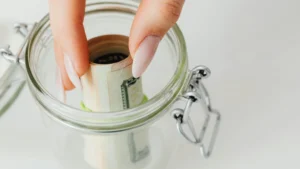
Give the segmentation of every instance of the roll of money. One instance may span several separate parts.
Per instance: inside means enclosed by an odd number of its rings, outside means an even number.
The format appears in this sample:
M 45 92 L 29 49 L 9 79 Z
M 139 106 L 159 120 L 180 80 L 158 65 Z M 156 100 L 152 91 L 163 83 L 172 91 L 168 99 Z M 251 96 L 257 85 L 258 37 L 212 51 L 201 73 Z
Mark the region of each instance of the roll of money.
M 125 109 L 136 106 L 142 103 L 144 96 L 141 80 L 133 77 L 131 72 L 132 68 L 132 58 L 129 54 L 128 45 L 128 37 L 120 35 L 106 35 L 91 39 L 88 43 L 90 54 L 90 69 L 81 79 L 83 90 L 83 105 L 92 111 L 100 111 L 104 112 L 124 110 Z
M 90 60 L 90 68 L 86 74 L 82 76 L 81 81 L 83 88 L 83 95 L 82 108 L 92 113 L 93 111 L 102 112 L 106 112 L 117 111 L 131 108 L 143 103 L 146 100 L 143 92 L 141 78 L 136 79 L 132 75 L 132 58 L 129 53 L 128 46 L 129 37 L 120 35 L 106 35 L 102 36 L 96 37 L 88 41 Z M 143 168 L 149 163 L 151 158 L 150 153 L 148 133 L 148 129 L 143 129 L 128 133 L 118 133 L 110 135 L 84 135 L 84 157 L 86 162 L 95 169 L 117 169 L 121 168 L 126 169 L 138 169 Z

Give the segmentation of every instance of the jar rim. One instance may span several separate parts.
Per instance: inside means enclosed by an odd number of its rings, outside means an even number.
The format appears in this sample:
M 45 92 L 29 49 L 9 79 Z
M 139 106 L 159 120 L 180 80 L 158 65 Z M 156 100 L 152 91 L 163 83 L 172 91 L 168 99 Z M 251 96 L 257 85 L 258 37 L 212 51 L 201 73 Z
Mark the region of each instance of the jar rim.
M 31 37 L 29 38 L 25 53 L 25 63 L 29 80 L 29 86 L 32 95 L 33 95 L 40 105 L 51 118 L 72 128 L 79 130 L 83 130 L 87 132 L 95 132 L 106 133 L 126 130 L 141 126 L 152 121 L 161 115 L 163 111 L 173 103 L 182 89 L 188 76 L 188 67 L 186 43 L 183 35 L 178 25 L 176 24 L 171 28 L 167 34 L 167 36 L 171 30 L 173 32 L 178 43 L 179 50 L 177 66 L 172 77 L 164 88 L 157 94 L 151 98 L 145 103 L 135 107 L 124 110 L 112 112 L 98 112 L 88 113 L 82 110 L 72 107 L 61 102 L 51 95 L 43 86 L 39 81 L 37 75 L 32 70 L 30 63 L 31 53 L 35 42 L 38 38 L 41 31 L 49 22 L 49 14 L 47 14 L 39 21 Z M 86 13 L 90 12 L 88 8 L 97 5 L 115 5 L 125 7 L 131 10 L 135 13 L 138 7 L 138 2 L 128 1 L 123 2 L 112 0 L 106 2 L 97 0 L 87 2 L 86 7 Z

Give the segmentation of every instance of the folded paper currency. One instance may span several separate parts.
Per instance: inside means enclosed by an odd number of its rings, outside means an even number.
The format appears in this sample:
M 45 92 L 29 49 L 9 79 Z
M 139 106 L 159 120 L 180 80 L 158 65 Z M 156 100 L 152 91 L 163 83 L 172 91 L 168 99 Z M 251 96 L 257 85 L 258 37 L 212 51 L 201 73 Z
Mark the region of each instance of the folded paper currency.
M 132 68 L 132 58 L 129 54 L 128 45 L 128 37 L 120 35 L 106 35 L 91 39 L 88 44 L 89 46 L 91 66 L 87 73 L 81 78 L 83 89 L 83 103 L 85 107 L 93 111 L 101 111 L 105 112 L 122 110 L 136 106 L 142 103 L 144 99 L 144 95 L 142 87 L 142 83 L 140 78 L 137 79 L 133 77 L 131 72 Z
M 123 110 L 137 106 L 147 101 L 147 97 L 144 95 L 143 91 L 141 78 L 134 78 L 132 75 L 132 58 L 129 53 L 128 46 L 128 37 L 120 35 L 107 35 L 94 38 L 88 41 L 90 58 L 90 68 L 86 74 L 82 76 L 81 81 L 83 88 L 83 100 L 81 103 L 81 108 L 86 111 L 91 113 L 95 111 L 100 112 L 107 112 Z M 85 143 L 84 155 L 85 161 L 94 168 L 99 169 L 117 169 L 121 168 L 126 169 L 138 169 L 143 168 L 151 161 L 148 132 L 147 128 L 136 131 L 111 135 L 84 135 L 84 145 Z

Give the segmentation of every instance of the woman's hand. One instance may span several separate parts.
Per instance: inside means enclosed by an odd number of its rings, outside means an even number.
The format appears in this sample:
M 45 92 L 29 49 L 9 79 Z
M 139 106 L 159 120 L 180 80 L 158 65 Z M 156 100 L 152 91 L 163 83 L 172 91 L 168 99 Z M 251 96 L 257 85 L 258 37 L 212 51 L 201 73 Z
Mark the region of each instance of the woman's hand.
M 51 26 L 54 38 L 54 42 L 56 59 L 59 69 L 61 80 L 65 90 L 70 90 L 74 88 L 81 88 L 80 77 L 89 69 L 89 61 L 87 39 L 83 25 L 85 6 L 86 0 L 49 0 L 50 18 Z M 129 41 L 129 46 L 130 52 L 133 57 L 133 66 L 132 70 L 133 76 L 137 77 L 141 76 L 151 61 L 156 51 L 158 45 L 160 41 L 170 28 L 177 22 L 184 4 L 184 0 L 142 0 L 132 26 Z

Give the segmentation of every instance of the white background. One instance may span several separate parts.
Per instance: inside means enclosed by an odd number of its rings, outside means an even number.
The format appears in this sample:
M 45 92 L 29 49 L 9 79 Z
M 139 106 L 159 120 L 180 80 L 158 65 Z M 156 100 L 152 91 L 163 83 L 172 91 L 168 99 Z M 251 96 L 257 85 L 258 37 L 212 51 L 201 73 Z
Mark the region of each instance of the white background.
M 188 48 L 190 67 L 201 64 L 211 67 L 212 75 L 206 83 L 207 87 L 210 92 L 214 106 L 221 110 L 223 120 L 213 156 L 209 159 L 205 160 L 199 156 L 199 152 L 191 146 L 183 148 L 178 156 L 177 163 L 172 164 L 172 168 L 211 169 L 227 168 L 232 169 L 263 169 L 267 168 L 278 169 L 300 169 L 299 155 L 300 151 L 300 114 L 299 102 L 300 93 L 299 89 L 300 83 L 299 77 L 300 69 L 300 0 L 188 0 L 185 5 L 179 24 L 185 36 Z M 40 119 L 40 115 L 26 87 L 14 105 L 0 120 L 0 169 L 56 169 L 57 167 L 44 140 L 46 134 Z M 47 0 L 0 0 L 0 45 L 7 43 L 14 44 L 20 44 L 12 38 L 11 24 L 15 22 L 30 22 L 37 21 L 48 11 Z

